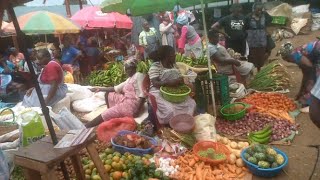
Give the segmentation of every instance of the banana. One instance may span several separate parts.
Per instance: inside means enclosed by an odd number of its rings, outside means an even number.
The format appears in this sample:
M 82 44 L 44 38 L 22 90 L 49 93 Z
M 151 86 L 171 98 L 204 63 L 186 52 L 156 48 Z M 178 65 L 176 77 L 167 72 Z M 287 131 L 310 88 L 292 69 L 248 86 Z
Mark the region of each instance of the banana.
M 251 132 L 251 136 L 259 139 L 263 139 L 267 137 L 270 137 L 272 132 L 272 129 L 269 129 L 268 131 L 263 134 L 252 134 Z
M 259 135 L 264 134 L 270 130 L 271 130 L 271 126 L 269 125 L 265 127 L 261 130 L 260 131 L 252 132 L 253 135 Z
M 257 138 L 253 136 L 250 136 L 248 137 L 250 142 L 254 143 L 254 142 L 262 144 L 265 144 L 269 142 L 270 138 L 270 136 L 268 136 L 262 139 Z

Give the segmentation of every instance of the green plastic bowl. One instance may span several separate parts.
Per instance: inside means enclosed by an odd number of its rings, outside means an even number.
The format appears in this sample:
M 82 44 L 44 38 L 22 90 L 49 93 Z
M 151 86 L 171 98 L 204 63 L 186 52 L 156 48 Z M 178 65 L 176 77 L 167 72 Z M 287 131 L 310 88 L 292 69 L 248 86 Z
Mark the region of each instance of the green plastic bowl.
M 236 103 L 228 104 L 224 106 L 220 109 L 220 113 L 221 113 L 224 119 L 232 121 L 238 120 L 244 117 L 246 113 L 247 105 L 243 103 L 238 103 L 238 102 Z M 243 107 L 243 109 L 237 113 L 233 114 L 230 114 L 224 113 L 225 110 L 231 108 L 236 105 L 242 105 Z
M 185 101 L 191 92 L 191 90 L 188 86 L 189 90 L 187 93 L 181 94 L 172 94 L 164 91 L 162 86 L 161 85 L 160 90 L 161 94 L 164 99 L 170 102 L 175 103 L 181 103 Z

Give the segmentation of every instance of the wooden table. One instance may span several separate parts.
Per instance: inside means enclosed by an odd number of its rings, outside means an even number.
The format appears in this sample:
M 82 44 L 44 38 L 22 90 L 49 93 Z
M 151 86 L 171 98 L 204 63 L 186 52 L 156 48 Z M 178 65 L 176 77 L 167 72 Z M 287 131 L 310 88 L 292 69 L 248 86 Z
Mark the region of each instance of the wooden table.
M 99 173 L 100 177 L 104 180 L 109 180 L 109 177 L 106 171 L 95 147 L 94 142 L 96 136 L 94 132 L 89 135 L 89 136 L 85 142 L 77 146 L 67 148 L 63 148 L 59 149 L 54 147 L 50 137 L 46 137 L 26 147 L 20 148 L 15 154 L 14 160 L 15 164 L 22 167 L 25 176 L 27 180 L 56 180 L 57 178 L 54 167 L 69 157 L 70 157 L 78 180 L 85 180 L 85 176 L 80 159 L 79 153 L 82 149 L 86 148 Z M 58 141 L 66 134 L 61 132 L 57 134 Z

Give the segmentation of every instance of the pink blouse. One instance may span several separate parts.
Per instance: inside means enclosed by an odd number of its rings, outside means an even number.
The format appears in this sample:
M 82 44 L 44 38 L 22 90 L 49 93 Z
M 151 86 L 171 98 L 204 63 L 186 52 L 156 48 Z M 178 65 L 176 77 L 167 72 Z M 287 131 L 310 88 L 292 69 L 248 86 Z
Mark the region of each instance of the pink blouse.
M 188 30 L 187 26 L 183 26 L 181 30 L 181 35 L 178 41 L 178 48 L 180 49 L 184 49 L 186 42 L 190 45 L 192 45 L 196 43 L 200 38 L 200 36 L 198 35 L 192 40 L 188 40 L 188 43 L 187 40 L 187 36 Z

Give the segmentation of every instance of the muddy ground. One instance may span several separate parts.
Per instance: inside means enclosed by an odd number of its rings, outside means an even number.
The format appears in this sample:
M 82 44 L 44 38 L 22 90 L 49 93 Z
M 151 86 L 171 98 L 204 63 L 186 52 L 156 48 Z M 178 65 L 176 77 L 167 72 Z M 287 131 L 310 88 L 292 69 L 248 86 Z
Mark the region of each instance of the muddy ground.
M 273 178 L 268 178 L 274 180 L 308 180 L 311 174 L 317 158 L 318 153 L 316 148 L 307 147 L 310 145 L 320 145 L 320 130 L 314 125 L 310 119 L 308 114 L 301 113 L 297 118 L 297 123 L 300 123 L 299 134 L 295 138 L 293 142 L 290 146 L 277 146 L 285 152 L 286 152 L 289 158 L 289 163 L 282 173 Z M 300 87 L 302 76 L 301 72 L 298 67 L 294 64 L 289 63 L 282 61 L 281 62 L 287 66 L 289 72 L 292 76 L 292 86 L 290 89 L 290 93 L 288 93 L 288 96 L 294 98 L 298 92 Z M 281 43 L 288 41 L 292 42 L 296 46 L 304 44 L 311 41 L 315 40 L 317 36 L 320 36 L 320 33 L 317 31 L 306 35 L 300 35 L 288 40 L 284 40 L 281 42 L 277 42 L 277 46 L 273 52 L 270 58 L 278 58 L 275 55 Z M 320 163 L 313 176 L 312 180 L 320 180 Z M 253 180 L 263 180 L 267 178 L 254 177 Z

